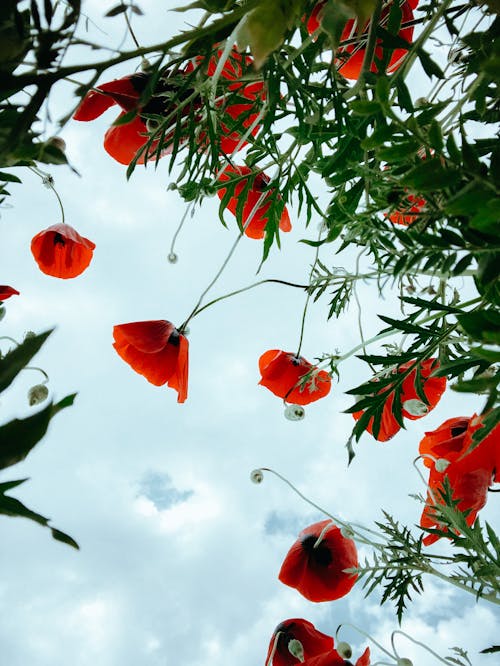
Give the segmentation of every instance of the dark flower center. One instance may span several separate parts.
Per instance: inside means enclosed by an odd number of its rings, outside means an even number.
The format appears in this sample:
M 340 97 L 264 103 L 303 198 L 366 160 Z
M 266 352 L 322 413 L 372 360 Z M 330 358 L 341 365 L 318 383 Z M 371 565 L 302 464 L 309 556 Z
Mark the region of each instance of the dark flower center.
M 316 564 L 323 567 L 328 567 L 331 563 L 333 559 L 332 552 L 323 540 L 317 547 L 314 547 L 319 535 L 308 535 L 301 540 L 301 544 L 308 557 Z
M 453 438 L 462 434 L 467 430 L 467 426 L 456 426 L 451 428 L 451 434 Z
M 53 243 L 54 245 L 58 245 L 59 244 L 63 246 L 65 246 L 66 241 L 65 240 L 63 236 L 59 233 L 56 232 L 54 236 Z
M 169 338 L 166 344 L 170 344 L 176 347 L 179 346 L 180 342 L 180 333 L 176 330 L 178 329 L 174 329 Z

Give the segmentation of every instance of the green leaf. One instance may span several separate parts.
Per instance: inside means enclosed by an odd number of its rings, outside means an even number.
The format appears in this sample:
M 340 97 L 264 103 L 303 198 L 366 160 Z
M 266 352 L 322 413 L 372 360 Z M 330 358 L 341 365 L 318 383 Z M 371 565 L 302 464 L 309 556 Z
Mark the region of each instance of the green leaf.
M 456 168 L 444 166 L 438 158 L 423 160 L 423 161 L 405 174 L 401 179 L 401 183 L 408 188 L 421 192 L 432 191 L 455 185 L 459 177 L 459 173 Z
M 21 344 L 5 355 L 0 361 L 0 392 L 4 391 L 12 382 L 18 374 L 30 361 L 35 355 L 52 332 L 52 329 L 48 331 L 34 336 L 29 337 Z
M 445 79 L 444 74 L 440 67 L 437 64 L 429 55 L 424 49 L 420 48 L 417 52 L 417 54 L 420 60 L 422 67 L 427 75 L 430 77 L 434 76 L 440 79 Z
M 77 542 L 71 537 L 65 533 L 49 525 L 49 519 L 30 509 L 17 499 L 9 496 L 5 495 L 6 491 L 23 483 L 28 479 L 21 479 L 0 484 L 0 514 L 12 517 L 22 517 L 33 521 L 41 525 L 50 529 L 54 539 L 60 541 L 69 545 L 76 549 L 79 549 Z
M 471 337 L 477 340 L 491 344 L 500 344 L 500 311 L 496 309 L 485 310 L 466 313 L 457 316 L 460 325 L 465 332 Z
M 0 181 L 8 182 L 21 183 L 22 183 L 21 179 L 18 177 L 12 174 L 5 172 L 0 172 Z
M 117 5 L 109 10 L 104 16 L 107 17 L 113 17 L 118 15 L 127 11 L 127 6 L 124 4 L 119 4 L 121 5 Z
M 25 419 L 15 419 L 0 427 L 0 470 L 24 460 L 30 452 L 46 433 L 51 418 L 62 409 L 69 406 L 73 403 L 76 393 L 68 396 L 55 405 L 51 403 L 41 411 Z

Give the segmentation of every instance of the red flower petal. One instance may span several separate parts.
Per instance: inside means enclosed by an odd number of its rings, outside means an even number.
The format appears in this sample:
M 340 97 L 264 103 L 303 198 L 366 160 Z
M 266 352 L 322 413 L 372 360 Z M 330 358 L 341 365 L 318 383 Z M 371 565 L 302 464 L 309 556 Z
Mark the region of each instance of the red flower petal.
M 350 591 L 357 579 L 357 574 L 345 573 L 344 569 L 358 566 L 356 546 L 352 540 L 342 536 L 340 529 L 329 520 L 325 520 L 308 527 L 301 532 L 298 539 L 292 546 L 285 558 L 279 573 L 279 580 L 285 584 L 296 589 L 306 598 L 313 602 L 330 601 L 343 597 Z M 328 525 L 319 545 L 315 546 L 318 538 Z
M 371 648 L 367 647 L 364 652 L 361 656 L 356 662 L 356 666 L 370 666 L 370 649 Z
M 333 638 L 317 630 L 311 622 L 298 618 L 293 618 L 281 622 L 276 628 L 270 642 L 265 663 L 267 664 L 272 654 L 273 654 L 272 662 L 273 666 L 292 666 L 300 662 L 289 650 L 289 641 L 296 640 L 302 644 L 305 659 L 318 655 L 333 649 L 334 645 Z
M 18 295 L 21 293 L 20 292 L 13 288 L 9 286 L 5 285 L 0 285 L 0 301 L 2 301 L 6 300 L 12 296 L 14 295 Z
M 317 369 L 302 357 L 297 358 L 294 354 L 278 350 L 268 350 L 259 358 L 259 367 L 262 378 L 259 384 L 266 387 L 274 394 L 292 404 L 305 405 L 324 397 L 328 394 L 331 388 L 331 377 L 326 371 Z M 308 379 L 303 381 L 308 374 Z
M 303 662 L 303 666 L 345 666 L 346 662 L 335 650 L 333 650 L 307 659 Z
M 132 82 L 132 77 L 137 75 L 130 75 L 125 77 L 102 84 L 96 90 L 92 90 L 87 93 L 73 116 L 74 119 L 80 121 L 91 121 L 102 115 L 107 109 L 118 103 L 125 110 L 130 110 L 136 107 L 140 94 L 134 86 Z
M 138 373 L 142 375 L 151 383 L 157 386 L 167 384 L 178 392 L 178 402 L 183 402 L 187 399 L 188 379 L 188 339 L 176 330 L 172 323 L 165 320 L 155 320 L 116 325 L 113 330 L 114 341 L 113 346 L 122 359 L 126 362 Z
M 31 243 L 31 251 L 41 271 L 52 276 L 65 279 L 73 278 L 81 274 L 89 265 L 96 245 L 87 238 L 81 236 L 68 224 L 58 223 L 36 234 Z
M 248 179 L 243 179 L 234 186 L 234 194 L 225 207 L 237 216 L 239 197 L 245 195 L 245 200 L 240 221 L 241 225 L 245 227 L 245 235 L 251 238 L 260 239 L 264 237 L 268 219 L 267 212 L 271 204 L 269 199 L 272 194 L 270 190 L 258 207 L 257 205 L 269 180 L 267 176 L 263 173 L 254 175 L 249 189 L 243 194 L 244 189 L 248 187 Z M 254 172 L 246 166 L 233 167 L 229 164 L 219 176 L 220 182 L 226 182 L 230 180 L 232 174 L 236 177 L 246 175 L 251 176 Z M 279 228 L 286 233 L 291 230 L 291 223 L 287 209 L 284 207 L 279 224 Z M 217 192 L 220 199 L 224 198 L 227 188 L 220 188 Z

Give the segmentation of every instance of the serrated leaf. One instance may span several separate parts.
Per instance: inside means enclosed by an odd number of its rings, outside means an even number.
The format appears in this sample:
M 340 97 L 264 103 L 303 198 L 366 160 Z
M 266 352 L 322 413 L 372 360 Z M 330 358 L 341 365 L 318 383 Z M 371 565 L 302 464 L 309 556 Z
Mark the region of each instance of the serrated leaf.
M 52 332 L 52 329 L 43 333 L 29 337 L 22 343 L 7 353 L 4 357 L 0 359 L 0 392 L 4 391 L 12 382 L 23 368 L 26 366 L 35 355 Z

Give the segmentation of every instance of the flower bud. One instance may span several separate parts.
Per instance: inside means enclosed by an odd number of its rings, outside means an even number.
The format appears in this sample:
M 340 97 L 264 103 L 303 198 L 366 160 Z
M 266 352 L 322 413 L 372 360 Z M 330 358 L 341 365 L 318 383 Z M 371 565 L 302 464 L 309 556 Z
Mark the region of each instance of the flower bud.
M 291 639 L 288 644 L 288 649 L 292 656 L 299 660 L 300 662 L 304 662 L 305 658 L 304 656 L 304 652 L 302 644 L 299 640 L 295 639 Z
M 429 410 L 428 406 L 420 400 L 416 399 L 409 399 L 411 400 L 404 401 L 402 405 L 403 409 L 409 413 L 410 415 L 418 417 L 427 414 Z
M 31 339 L 37 336 L 36 335 L 33 331 L 32 331 L 30 330 L 26 332 L 24 336 L 24 341 L 29 340 L 27 339 Z
M 292 421 L 296 421 L 304 419 L 305 415 L 305 411 L 303 407 L 299 405 L 292 404 L 285 407 L 284 414 L 285 418 Z
M 251 472 L 250 477 L 251 481 L 256 484 L 260 484 L 263 481 L 264 475 L 261 469 L 255 469 Z
M 173 264 L 177 263 L 178 259 L 178 255 L 172 252 L 170 254 L 169 252 L 168 258 L 167 256 L 169 262 Z
M 413 663 L 410 659 L 406 658 L 398 658 L 397 662 L 397 666 L 413 666 Z
M 442 473 L 446 470 L 450 463 L 448 460 L 441 458 L 435 462 L 435 467 L 436 471 Z
M 28 394 L 28 400 L 30 406 L 34 406 L 43 402 L 47 399 L 49 392 L 47 386 L 44 384 L 40 384 L 34 386 L 29 389 Z
M 337 651 L 340 655 L 341 657 L 345 659 L 349 659 L 352 655 L 352 649 L 350 645 L 346 642 L 345 641 L 341 641 L 337 646 Z
M 341 534 L 346 538 L 353 539 L 354 537 L 354 532 L 350 526 L 342 526 L 340 529 Z
M 57 136 L 52 136 L 54 137 L 49 138 L 47 142 L 47 144 L 53 146 L 59 150 L 64 153 L 66 149 L 66 142 L 61 137 Z

